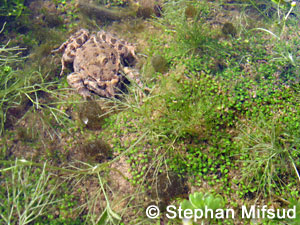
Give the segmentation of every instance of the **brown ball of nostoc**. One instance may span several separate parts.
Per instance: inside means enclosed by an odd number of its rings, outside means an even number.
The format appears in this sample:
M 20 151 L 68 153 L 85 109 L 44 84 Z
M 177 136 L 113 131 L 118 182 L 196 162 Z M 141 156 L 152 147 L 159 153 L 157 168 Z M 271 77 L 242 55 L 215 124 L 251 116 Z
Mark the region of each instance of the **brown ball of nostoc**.
M 230 36 L 235 37 L 237 33 L 237 31 L 233 24 L 228 22 L 224 24 L 222 28 L 222 33 L 226 35 L 232 35 Z
M 150 18 L 155 15 L 155 16 L 160 17 L 162 14 L 162 5 L 161 7 L 160 1 L 148 0 L 142 0 L 144 1 L 139 1 L 138 3 L 139 6 L 137 10 L 137 16 L 139 17 L 146 18 Z
M 101 128 L 104 122 L 105 115 L 104 117 L 105 111 L 94 101 L 87 101 L 89 102 L 85 102 L 79 105 L 78 111 L 78 115 L 81 122 L 89 129 L 96 130 Z
M 157 72 L 163 73 L 167 72 L 168 68 L 168 63 L 166 59 L 162 56 L 158 54 L 159 55 L 154 55 L 152 58 L 151 63 L 156 73 Z
M 197 8 L 196 10 L 195 6 L 191 5 L 188 5 L 185 9 L 184 13 L 185 13 L 186 18 L 193 18 L 195 17 L 197 13 Z

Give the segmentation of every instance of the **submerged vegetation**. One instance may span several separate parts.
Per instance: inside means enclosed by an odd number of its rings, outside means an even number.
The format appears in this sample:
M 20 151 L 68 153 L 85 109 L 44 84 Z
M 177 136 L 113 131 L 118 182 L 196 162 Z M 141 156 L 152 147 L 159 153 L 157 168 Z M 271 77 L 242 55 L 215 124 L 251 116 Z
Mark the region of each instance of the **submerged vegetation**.
M 3 24 L 0 48 L 0 117 L 1 121 L 0 196 L 0 224 L 180 224 L 192 221 L 181 221 L 179 217 L 172 220 L 165 217 L 166 207 L 171 204 L 185 209 L 220 208 L 233 208 L 237 213 L 242 206 L 263 205 L 276 209 L 297 207 L 297 219 L 259 218 L 255 224 L 298 224 L 300 219 L 299 197 L 300 177 L 300 135 L 299 16 L 299 6 L 291 1 L 260 0 L 238 1 L 175 0 L 161 1 L 95 1 L 92 5 L 77 4 L 73 1 L 52 0 L 24 5 L 23 1 L 4 1 L 0 9 L 3 17 L 11 22 L 10 15 L 14 18 L 8 29 Z M 127 92 L 117 99 L 108 99 L 95 96 L 91 99 L 85 100 L 69 88 L 65 77 L 59 77 L 59 58 L 50 52 L 77 30 L 82 28 L 93 30 L 106 29 L 131 42 L 136 42 L 139 61 L 136 66 L 139 70 L 141 79 L 148 89 L 145 93 L 133 81 L 127 88 Z M 87 11 L 92 6 L 110 13 L 118 11 L 118 7 L 129 7 L 130 17 L 113 19 L 89 18 L 90 13 L 80 11 L 83 5 Z M 252 224 L 251 219 L 238 217 L 220 221 L 216 219 L 200 220 L 196 224 Z M 147 218 L 145 212 L 148 205 L 158 205 L 162 214 L 156 219 Z M 23 10 L 27 7 L 35 7 L 34 16 Z
M 0 16 L 10 16 L 19 17 L 23 12 L 25 8 L 26 8 L 24 4 L 24 0 L 12 0 L 14 1 L 1 0 L 0 3 L 1 3 L 0 10 Z

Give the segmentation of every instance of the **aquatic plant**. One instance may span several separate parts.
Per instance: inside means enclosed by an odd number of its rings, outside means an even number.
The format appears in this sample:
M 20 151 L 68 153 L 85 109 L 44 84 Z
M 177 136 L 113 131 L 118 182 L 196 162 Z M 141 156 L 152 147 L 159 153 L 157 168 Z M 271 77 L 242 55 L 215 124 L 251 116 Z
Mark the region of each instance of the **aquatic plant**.
M 9 45 L 10 41 L 9 41 L 5 44 L 0 46 L 0 68 L 5 72 L 9 72 L 12 70 L 11 67 L 8 66 L 8 64 L 22 61 L 23 58 L 21 57 L 20 56 L 22 50 L 26 50 L 23 48 L 21 48 L 17 46 L 13 47 L 10 47 Z M 5 21 L 0 30 L 0 34 L 4 31 L 6 24 L 6 22 Z
M 14 165 L 0 170 L 0 171 L 5 179 L 5 185 L 1 186 L 0 191 L 1 200 L 0 204 L 1 216 L 2 220 L 7 224 L 18 224 L 23 225 L 28 224 L 34 221 L 39 217 L 46 213 L 48 208 L 52 205 L 61 201 L 57 199 L 55 193 L 59 185 L 52 180 L 53 176 L 46 171 L 47 163 L 44 163 L 41 169 L 35 170 L 30 166 L 24 166 L 20 160 L 16 160 Z
M 186 1 L 180 0 L 182 1 L 170 1 L 164 5 L 164 17 L 160 20 L 165 25 L 167 24 L 173 28 L 173 32 L 175 33 L 174 38 L 176 42 L 176 47 L 180 55 L 179 57 L 185 56 L 191 54 L 211 54 L 217 51 L 218 46 L 218 42 L 214 36 L 216 32 L 215 30 L 210 28 L 206 20 L 210 17 L 211 12 L 210 7 L 206 2 L 192 1 L 187 5 Z
M 84 219 L 88 224 L 117 224 L 122 218 L 112 210 L 110 201 L 108 195 L 107 172 L 117 169 L 110 168 L 108 163 L 93 165 L 81 162 L 81 167 L 77 167 L 73 165 L 65 168 L 52 166 L 47 163 L 36 163 L 22 159 L 16 159 L 14 165 L 12 161 L 0 160 L 2 167 L 0 171 L 5 180 L 5 185 L 0 186 L 0 196 L 2 200 L 0 204 L 1 213 L 0 216 L 7 224 L 17 224 L 24 225 L 33 222 L 36 224 L 50 223 L 49 220 L 57 223 L 66 222 L 65 218 L 53 218 L 53 207 L 57 210 L 63 211 L 64 204 L 67 203 L 67 199 L 58 199 L 58 196 L 66 198 L 67 194 L 59 194 L 64 183 L 74 181 L 75 187 L 80 180 L 90 179 L 93 174 L 98 180 L 100 187 L 96 190 L 96 194 L 92 199 L 88 199 L 87 207 L 89 211 Z M 100 216 L 94 212 L 96 204 L 103 200 L 103 195 L 106 201 L 106 205 Z M 51 171 L 62 174 L 69 174 L 60 182 L 57 177 Z M 77 221 L 71 221 L 67 224 L 82 224 Z M 112 162 L 120 158 L 115 158 Z M 103 223 L 99 223 L 99 221 L 104 221 Z
M 220 195 L 215 195 L 208 193 L 196 192 L 189 195 L 189 200 L 184 200 L 181 204 L 182 209 L 203 209 L 206 207 L 205 206 L 210 209 L 215 210 L 221 208 L 225 206 L 225 203 L 223 197 Z
M 268 14 L 265 20 L 256 19 L 262 24 L 277 37 L 266 31 L 259 29 L 248 31 L 247 11 L 250 4 L 244 1 L 240 5 L 246 5 L 239 18 L 229 17 L 233 24 L 238 24 L 238 38 L 224 38 L 220 36 L 220 22 L 215 34 L 212 26 L 223 12 L 224 1 L 171 0 L 164 3 L 163 17 L 142 21 L 143 29 L 136 31 L 132 34 L 143 46 L 141 55 L 148 56 L 148 64 L 141 69 L 141 73 L 150 74 L 146 85 L 152 88 L 148 95 L 141 97 L 136 89 L 129 87 L 128 92 L 121 99 L 107 100 L 119 111 L 102 120 L 103 111 L 91 102 L 78 104 L 77 96 L 61 93 L 61 87 L 66 87 L 66 81 L 54 76 L 50 71 L 51 79 L 59 80 L 48 86 L 47 73 L 22 71 L 22 65 L 16 61 L 1 65 L 3 81 L 7 80 L 6 98 L 10 100 L 3 103 L 2 109 L 7 109 L 8 118 L 12 118 L 12 112 L 28 110 L 21 107 L 26 102 L 30 109 L 29 113 L 39 115 L 43 112 L 47 112 L 43 118 L 53 116 L 60 120 L 60 111 L 66 110 L 71 118 L 76 112 L 83 124 L 70 125 L 66 123 L 63 129 L 55 123 L 50 133 L 56 132 L 64 146 L 55 145 L 55 151 L 69 156 L 80 151 L 88 161 L 74 162 L 66 167 L 64 163 L 72 157 L 66 159 L 53 154 L 42 155 L 41 161 L 46 157 L 53 162 L 60 161 L 60 167 L 53 168 L 47 165 L 48 171 L 54 171 L 67 180 L 63 180 L 64 187 L 57 192 L 63 199 L 62 204 L 49 206 L 51 213 L 36 219 L 33 224 L 81 224 L 83 220 L 88 224 L 119 224 L 128 214 L 132 224 L 151 224 L 158 221 L 145 221 L 144 206 L 149 203 L 149 194 L 144 198 L 143 193 L 155 194 L 166 203 L 183 189 L 177 180 L 178 174 L 187 178 L 190 186 L 208 186 L 215 193 L 221 193 L 222 197 L 217 195 L 200 193 L 191 195 L 189 200 L 185 200 L 186 204 L 201 207 L 205 204 L 212 206 L 216 202 L 223 206 L 225 197 L 229 199 L 232 206 L 240 204 L 242 200 L 246 204 L 262 197 L 262 201 L 272 205 L 274 197 L 285 204 L 291 192 L 295 197 L 295 204 L 299 205 L 299 161 L 299 85 L 295 82 L 291 82 L 291 78 L 297 76 L 297 62 L 299 38 L 288 33 L 290 20 L 286 21 L 285 29 L 281 37 L 282 21 L 274 18 L 278 6 L 270 1 L 258 1 L 260 10 L 267 10 L 271 7 L 273 14 Z M 137 191 L 130 196 L 130 204 L 121 209 L 115 206 L 121 202 L 112 191 L 110 173 L 110 159 L 117 155 L 124 157 L 131 174 L 130 182 Z M 48 142 L 41 131 L 36 135 L 30 131 L 34 125 L 27 123 L 25 128 L 13 127 L 13 134 L 8 141 L 34 148 L 39 144 L 46 148 L 50 148 Z M 159 54 L 164 57 L 168 67 L 166 74 L 153 73 L 153 58 Z M 295 66 L 287 59 L 276 61 L 275 51 L 287 55 L 291 52 Z M 287 16 L 292 20 L 298 12 L 289 13 L 280 7 L 281 19 Z M 74 203 L 71 193 L 80 198 L 82 205 Z M 286 40 L 294 44 L 286 45 L 288 52 L 284 51 L 283 45 Z M 101 128 L 101 132 L 92 130 L 95 124 L 97 129 Z M 113 146 L 111 150 L 101 139 Z M 23 93 L 14 98 L 9 98 L 19 92 Z M 173 171 L 171 176 L 166 175 L 166 171 Z M 41 45 L 45 44 L 44 39 L 40 37 Z M 93 185 L 84 183 L 93 180 Z M 20 60 L 18 55 L 12 60 Z M 268 34 L 275 38 L 269 40 Z M 46 56 L 50 51 L 43 51 Z M 111 161 L 118 163 L 118 158 Z M 105 152 L 103 159 L 101 149 Z M 235 36 L 236 32 L 227 35 Z M 226 7 L 232 3 L 227 1 Z M 2 52 L 7 56 L 15 56 Z M 36 59 L 36 63 L 43 64 Z M 164 62 L 159 59 L 157 63 Z
M 271 0 L 272 2 L 276 4 L 280 7 L 285 8 L 290 7 L 293 3 L 292 2 L 294 1 L 290 0 Z
M 275 52 L 274 53 L 274 60 L 284 63 L 288 63 L 294 66 L 300 65 L 299 64 L 299 57 L 294 57 L 297 53 L 296 49 L 291 48 L 290 45 L 289 41 L 285 40 L 284 38 L 284 34 L 286 30 L 286 24 L 289 17 L 296 4 L 294 0 L 291 4 L 289 11 L 286 13 L 281 12 L 280 8 L 276 9 L 278 10 L 278 20 L 279 30 L 278 34 L 276 34 L 272 31 L 268 29 L 264 28 L 257 28 L 253 30 L 260 30 L 265 32 L 269 34 L 273 37 L 274 37 L 277 42 L 277 46 L 279 46 L 280 50 L 281 51 Z
M 25 8 L 26 8 L 24 4 L 25 0 L 0 0 L 0 16 L 9 16 L 19 17 L 22 13 Z
M 298 197 L 294 196 L 289 199 L 289 204 L 290 202 L 289 207 L 291 208 L 295 206 L 296 206 L 296 219 L 288 220 L 288 222 L 287 220 L 288 224 L 292 225 L 296 225 L 300 223 L 300 200 L 296 198 Z
M 1 135 L 4 129 L 4 124 L 6 120 L 6 113 L 8 109 L 7 105 L 13 103 L 12 99 L 9 97 L 11 92 L 15 92 L 14 91 L 19 85 L 19 80 L 15 79 L 14 71 L 10 64 L 22 61 L 22 58 L 19 56 L 22 49 L 23 51 L 24 49 L 17 47 L 8 47 L 9 41 L 7 44 L 0 46 L 0 85 L 1 89 L 0 94 L 0 133 Z M 1 33 L 5 26 L 5 22 L 0 32 Z
M 298 134 L 293 134 L 287 130 L 283 125 L 279 124 L 274 120 L 272 125 L 263 121 L 256 121 L 256 123 L 252 123 L 248 126 L 241 128 L 240 133 L 236 139 L 241 146 L 240 158 L 244 166 L 242 169 L 244 178 L 247 184 L 252 183 L 252 192 L 258 191 L 267 194 L 274 192 L 279 194 L 282 190 L 281 189 L 282 185 L 286 182 L 284 178 L 286 173 L 295 175 L 293 176 L 297 183 L 300 183 L 300 175 L 298 169 L 300 165 L 298 158 L 300 151 L 295 144 L 299 138 Z
M 42 74 L 38 72 L 32 72 L 23 77 L 22 71 L 13 70 L 10 66 L 5 66 L 0 74 L 2 78 L 0 84 L 1 88 L 0 95 L 0 115 L 1 121 L 0 134 L 3 134 L 5 130 L 5 123 L 9 115 L 15 116 L 9 113 L 10 110 L 14 108 L 18 111 L 23 115 L 26 111 L 22 111 L 25 109 L 22 104 L 32 104 L 36 110 L 37 109 L 49 110 L 50 114 L 60 123 L 61 116 L 68 117 L 68 115 L 62 111 L 57 108 L 52 104 L 43 103 L 40 101 L 39 94 L 42 93 L 54 94 L 55 91 L 53 89 L 58 83 L 54 81 L 50 82 L 46 82 L 42 76 Z
M 189 209 L 194 211 L 195 210 L 205 210 L 205 208 L 214 210 L 221 209 L 225 206 L 225 202 L 222 196 L 220 195 L 215 195 L 208 193 L 196 192 L 189 195 L 189 200 L 183 200 L 180 205 L 183 210 Z M 204 224 L 203 220 L 202 223 L 203 224 Z
M 98 4 L 108 5 L 117 6 L 123 6 L 127 4 L 129 4 L 127 3 L 131 0 L 97 0 Z
M 14 113 L 23 116 L 26 112 L 25 105 L 33 105 L 35 109 L 39 109 L 48 110 L 59 124 L 62 117 L 68 117 L 68 115 L 57 108 L 53 102 L 45 104 L 40 101 L 40 96 L 43 92 L 53 96 L 57 99 L 59 95 L 54 88 L 57 87 L 57 81 L 47 81 L 43 74 L 38 71 L 23 71 L 19 69 L 15 69 L 16 65 L 20 65 L 24 58 L 19 56 L 24 48 L 14 47 L 8 47 L 9 42 L 6 44 L 0 46 L 0 117 L 0 136 L 5 132 L 5 124 L 9 115 L 12 115 L 14 121 L 18 119 L 9 111 L 17 111 L 20 113 Z

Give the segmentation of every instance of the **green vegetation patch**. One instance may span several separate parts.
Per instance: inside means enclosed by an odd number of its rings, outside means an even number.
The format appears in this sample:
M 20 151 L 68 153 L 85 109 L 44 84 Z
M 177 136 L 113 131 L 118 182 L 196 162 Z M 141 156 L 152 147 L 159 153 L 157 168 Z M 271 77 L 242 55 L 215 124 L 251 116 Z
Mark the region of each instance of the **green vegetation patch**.
M 234 7 L 241 11 L 239 16 L 231 17 L 223 2 L 173 0 L 164 3 L 161 17 L 142 21 L 152 29 L 139 30 L 136 35 L 140 38 L 149 38 L 141 54 L 145 59 L 141 69 L 141 76 L 149 90 L 147 94 L 132 82 L 125 94 L 118 99 L 102 99 L 95 97 L 94 101 L 81 101 L 78 96 L 70 94 L 65 80 L 56 76 L 57 71 L 49 66 L 50 52 L 53 41 L 41 36 L 30 39 L 39 33 L 35 24 L 35 31 L 25 35 L 30 47 L 42 43 L 36 50 L 41 52 L 31 58 L 34 63 L 45 64 L 40 71 L 27 70 L 19 54 L 20 49 L 4 45 L 0 46 L 0 109 L 3 159 L 9 159 L 16 148 L 23 154 L 30 148 L 40 151 L 34 159 L 49 160 L 49 165 L 31 164 L 37 166 L 34 170 L 27 161 L 18 161 L 1 166 L 6 185 L 0 187 L 0 195 L 6 200 L 0 205 L 3 219 L 7 222 L 24 224 L 31 219 L 37 224 L 80 224 L 84 221 L 88 224 L 110 224 L 131 223 L 150 224 L 149 220 L 145 223 L 144 208 L 151 203 L 159 205 L 163 211 L 169 203 L 184 205 L 188 208 L 214 203 L 222 208 L 226 205 L 237 207 L 243 204 L 261 203 L 279 207 L 287 207 L 293 204 L 299 205 L 300 110 L 299 63 L 299 51 L 300 39 L 295 26 L 297 15 L 293 4 L 276 8 L 273 1 L 264 2 L 252 1 Z M 49 31 L 54 40 L 58 33 L 78 25 L 78 15 L 73 1 L 55 1 L 55 6 L 66 12 L 66 18 L 70 19 L 69 24 L 64 24 L 62 19 L 50 22 L 47 29 L 56 27 L 59 31 Z M 120 180 L 128 185 L 128 197 L 118 196 L 113 188 L 115 175 L 110 172 L 115 172 Z M 264 27 L 247 26 L 254 9 L 259 11 L 257 15 Z M 124 6 L 127 1 L 97 1 L 102 4 Z M 17 208 L 27 208 L 35 213 L 27 215 Z M 5 7 L 10 10 L 17 6 L 6 3 Z M 66 177 L 60 185 L 55 177 Z M 30 203 L 36 194 L 40 201 Z M 13 120 L 20 120 L 25 126 L 19 125 Z M 189 201 L 181 200 L 189 195 Z M 68 12 L 68 4 L 73 5 Z M 10 128 L 13 132 L 6 132 Z

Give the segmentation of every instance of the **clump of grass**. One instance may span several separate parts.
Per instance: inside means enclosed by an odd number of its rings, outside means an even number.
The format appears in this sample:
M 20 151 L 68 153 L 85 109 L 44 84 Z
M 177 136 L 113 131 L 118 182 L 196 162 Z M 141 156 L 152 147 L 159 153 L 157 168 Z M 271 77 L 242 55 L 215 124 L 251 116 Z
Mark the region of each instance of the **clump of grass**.
M 236 139 L 241 147 L 240 159 L 243 164 L 242 172 L 247 183 L 254 187 L 253 191 L 261 192 L 267 195 L 274 193 L 278 195 L 282 194 L 287 183 L 292 183 L 296 184 L 300 182 L 300 176 L 299 172 L 300 164 L 298 158 L 300 154 L 299 147 L 295 145 L 297 138 L 286 131 L 283 125 L 275 121 L 259 121 L 255 123 L 251 122 L 249 126 L 245 126 L 239 131 L 241 132 Z M 295 174 L 292 176 L 288 176 L 288 174 Z
M 39 71 L 32 71 L 17 69 L 15 67 L 22 65 L 24 58 L 20 57 L 20 54 L 23 49 L 18 47 L 8 47 L 8 43 L 0 47 L 0 98 L 0 135 L 4 134 L 6 126 L 5 125 L 11 111 L 18 111 L 21 116 L 26 113 L 26 109 L 25 105 L 29 105 L 33 106 L 35 110 L 48 110 L 58 123 L 62 124 L 62 117 L 68 117 L 68 115 L 55 106 L 57 104 L 47 104 L 43 102 L 41 96 L 50 96 L 57 99 L 63 97 L 59 92 L 55 90 L 58 86 L 58 81 L 47 81 L 47 75 L 43 76 Z M 16 120 L 20 118 L 14 118 L 11 120 Z
M 285 35 L 286 35 L 287 31 L 286 29 L 288 24 L 288 19 L 290 15 L 294 9 L 296 5 L 296 1 L 291 3 L 292 4 L 286 3 L 289 4 L 289 9 L 287 12 L 279 7 L 277 9 L 277 18 L 278 22 L 276 27 L 274 28 L 278 31 L 273 31 L 269 28 L 257 28 L 254 30 L 260 30 L 265 32 L 270 35 L 275 41 L 276 42 L 275 47 L 273 52 L 274 56 L 273 60 L 282 64 L 285 64 L 299 67 L 299 57 L 296 56 L 297 52 L 295 44 L 291 41 L 287 39 Z M 281 1 L 278 1 L 279 5 Z
M 33 106 L 37 110 L 41 109 L 48 110 L 53 117 L 57 120 L 57 122 L 61 123 L 61 116 L 66 117 L 69 116 L 56 107 L 54 103 L 50 104 L 45 103 L 41 99 L 41 94 L 53 96 L 59 96 L 59 93 L 54 90 L 57 86 L 57 82 L 55 81 L 46 82 L 44 78 L 41 73 L 37 72 L 32 72 L 25 75 L 20 71 L 13 70 L 10 66 L 9 69 L 1 73 L 2 78 L 0 84 L 2 89 L 0 93 L 0 115 L 1 121 L 0 134 L 3 134 L 5 130 L 5 122 L 6 122 L 9 110 L 14 108 L 18 110 L 22 110 L 24 104 L 28 104 Z M 22 112 L 23 114 L 26 112 Z
M 5 67 L 7 64 L 15 62 L 19 62 L 23 59 L 20 56 L 21 51 L 25 49 L 15 46 L 17 47 L 9 47 L 9 43 L 11 42 L 7 42 L 5 45 L 1 45 L 0 50 L 0 65 L 1 67 Z M 2 33 L 5 27 L 6 23 L 4 23 L 3 26 L 0 31 L 0 35 Z M 8 70 L 8 68 L 5 69 Z
M 190 53 L 194 54 L 210 54 L 214 53 L 217 49 L 217 39 L 215 38 L 216 32 L 208 25 L 207 20 L 211 13 L 210 6 L 208 2 L 190 1 L 179 0 L 181 1 L 171 1 L 165 4 L 164 11 L 164 16 L 159 20 L 163 28 L 168 32 L 174 36 L 174 52 L 170 52 L 171 56 L 180 58 L 189 55 Z M 176 52 L 176 55 L 172 55 Z M 192 10 L 192 13 L 189 12 Z
M 54 176 L 46 171 L 47 164 L 45 163 L 41 168 L 36 170 L 30 166 L 24 166 L 20 161 L 16 160 L 15 164 L 10 167 L 6 168 L 0 170 L 3 173 L 2 177 L 5 178 L 5 186 L 1 186 L 0 193 L 2 200 L 0 204 L 1 210 L 1 218 L 7 224 L 18 224 L 23 225 L 28 224 L 34 221 L 39 217 L 45 214 L 50 206 L 60 201 L 54 198 L 56 197 L 55 192 L 59 185 L 52 178 Z
M 25 160 L 16 160 L 14 165 L 7 167 L 3 165 L 11 165 L 14 161 L 9 161 L 1 160 L 2 168 L 0 171 L 5 179 L 4 186 L 0 187 L 0 197 L 5 200 L 0 203 L 1 215 L 2 219 L 8 224 L 27 224 L 33 222 L 38 224 L 42 221 L 42 224 L 51 222 L 74 224 L 81 224 L 83 220 L 90 224 L 119 224 L 121 218 L 112 208 L 112 202 L 110 197 L 115 197 L 108 183 L 109 172 L 114 171 L 118 173 L 122 179 L 127 179 L 118 169 L 108 167 L 113 163 L 118 160 L 132 148 L 130 148 L 119 156 L 109 162 L 94 165 L 78 161 L 76 163 L 63 167 L 52 166 L 47 163 L 36 163 Z M 94 196 L 88 194 L 86 202 L 79 206 L 69 200 L 74 198 L 70 195 L 70 191 L 77 194 L 81 193 L 75 188 L 82 188 L 82 182 L 93 179 L 97 179 L 96 189 L 93 189 Z M 74 220 L 68 218 L 70 211 L 79 217 Z M 64 215 L 54 216 L 58 209 Z M 83 217 L 79 214 L 84 210 L 86 210 Z M 58 178 L 63 180 L 60 184 Z M 69 185 L 75 186 L 70 189 Z M 64 198 L 57 200 L 58 197 Z

